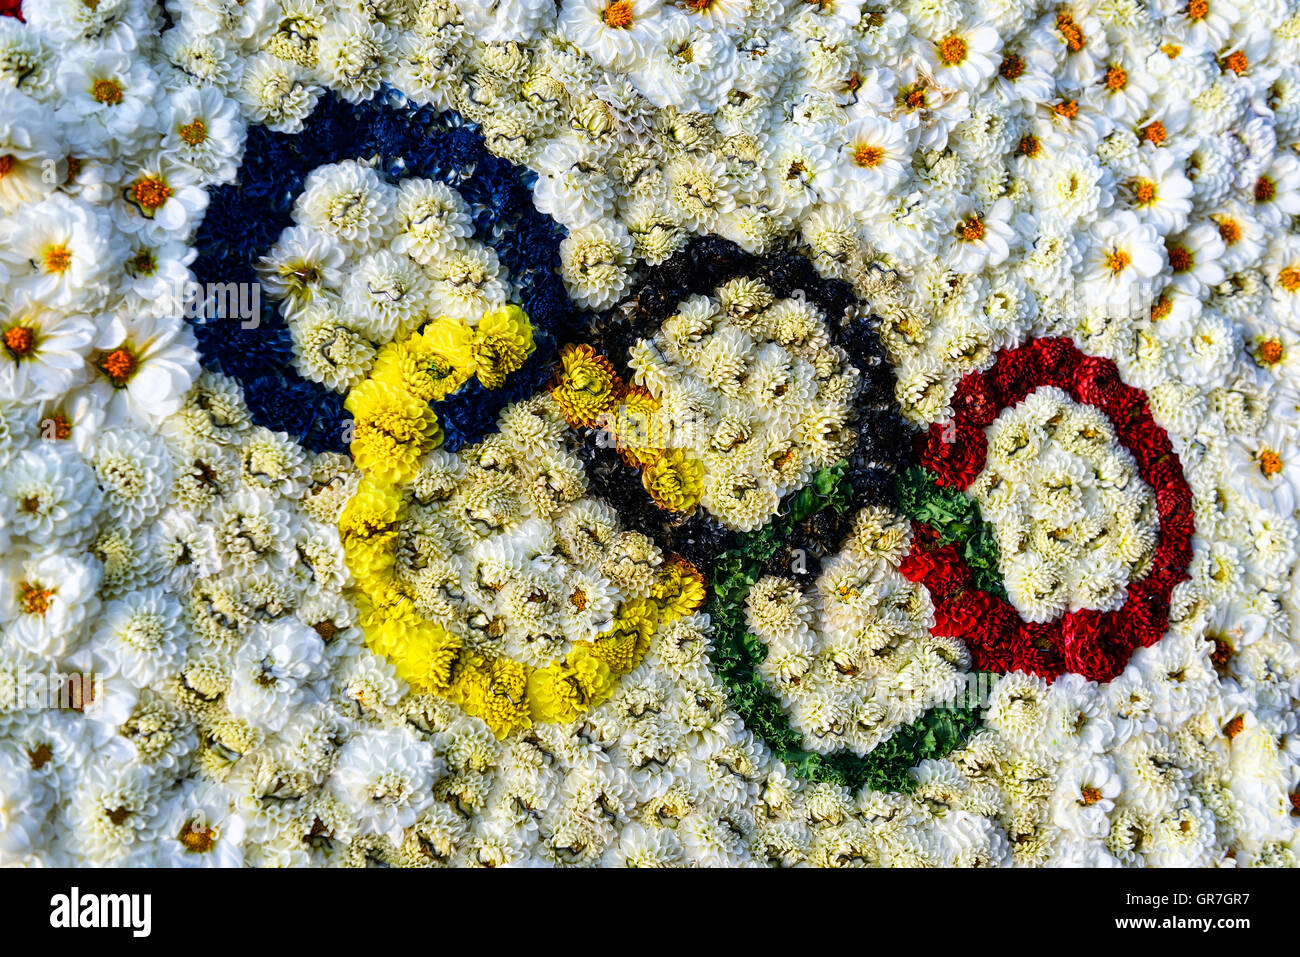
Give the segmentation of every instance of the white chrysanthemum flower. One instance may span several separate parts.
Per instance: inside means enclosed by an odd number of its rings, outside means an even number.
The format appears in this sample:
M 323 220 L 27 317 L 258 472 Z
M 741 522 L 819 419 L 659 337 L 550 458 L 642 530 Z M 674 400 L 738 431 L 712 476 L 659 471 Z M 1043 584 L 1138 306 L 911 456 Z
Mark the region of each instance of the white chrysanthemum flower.
M 226 703 L 231 714 L 257 727 L 273 732 L 283 728 L 297 709 L 307 702 L 317 699 L 323 691 L 321 684 L 327 673 L 324 643 L 314 630 L 297 621 L 280 620 L 255 630 L 235 653 Z
M 571 231 L 560 244 L 561 272 L 570 296 L 582 308 L 597 310 L 612 304 L 628 289 L 632 281 L 631 267 L 634 243 L 631 236 L 625 228 L 618 224 L 599 223 Z
M 0 580 L 0 619 L 3 623 L 6 637 L 28 652 L 43 657 L 61 657 L 75 651 L 86 623 L 99 608 L 98 588 L 101 576 L 100 565 L 92 559 L 90 563 L 54 552 L 45 551 L 28 558 L 9 557 Z
M 391 247 L 394 253 L 404 253 L 420 264 L 430 266 L 452 252 L 463 248 L 473 232 L 469 211 L 460 195 L 446 184 L 425 179 L 407 178 L 399 184 L 396 205 L 396 234 Z
M 338 764 L 330 778 L 330 789 L 353 814 L 352 825 L 363 832 L 387 835 L 396 842 L 400 839 L 402 829 L 413 825 L 433 800 L 433 784 L 443 773 L 445 765 L 441 757 L 435 757 L 432 747 L 404 730 L 375 730 L 364 731 L 350 739 L 340 754 Z
M 196 339 L 188 323 L 179 317 L 138 315 L 125 319 L 115 316 L 102 328 L 95 343 L 97 352 L 91 360 L 97 375 L 92 386 L 104 404 L 108 423 L 112 426 L 129 420 L 151 426 L 180 409 L 186 394 L 199 373 Z
M 276 132 L 295 133 L 300 132 L 306 119 L 314 108 L 321 93 L 321 88 L 310 82 L 308 74 L 298 65 L 265 52 L 259 52 L 246 62 L 237 94 L 251 121 L 264 124 Z
M 384 250 L 367 254 L 354 264 L 343 284 L 342 299 L 345 312 L 361 333 L 374 342 L 386 342 L 406 337 L 424 320 L 432 291 L 431 284 L 417 264 L 405 256 Z
M 393 205 L 395 190 L 381 181 L 374 168 L 355 161 L 344 162 L 317 168 L 305 180 L 302 191 L 295 203 L 294 214 L 296 222 L 320 231 L 333 238 L 347 251 L 356 252 L 371 248 L 391 237 L 393 226 Z
M 129 594 L 107 605 L 93 637 L 92 649 L 98 665 L 111 675 L 121 675 L 138 688 L 150 688 L 179 668 L 187 645 L 187 634 L 181 622 L 181 609 L 176 599 L 158 587 Z

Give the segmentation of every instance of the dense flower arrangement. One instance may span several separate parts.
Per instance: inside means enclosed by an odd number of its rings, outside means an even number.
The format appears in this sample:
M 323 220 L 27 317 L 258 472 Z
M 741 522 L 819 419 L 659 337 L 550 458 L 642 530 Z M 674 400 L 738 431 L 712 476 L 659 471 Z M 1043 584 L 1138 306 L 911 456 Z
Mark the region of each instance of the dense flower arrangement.
M 1300 14 L 1292 0 L 902 0 L 53 0 L 5 1 L 0 17 L 0 863 L 100 865 L 1277 865 L 1300 859 L 1300 446 Z

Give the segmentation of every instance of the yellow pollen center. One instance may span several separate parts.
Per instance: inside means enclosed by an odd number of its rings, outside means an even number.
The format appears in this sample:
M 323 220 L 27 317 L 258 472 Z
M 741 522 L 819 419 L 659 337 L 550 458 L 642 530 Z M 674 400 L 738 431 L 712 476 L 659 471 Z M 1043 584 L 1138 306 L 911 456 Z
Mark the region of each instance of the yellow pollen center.
M 973 215 L 958 225 L 958 234 L 963 241 L 974 242 L 983 238 L 985 233 L 985 228 L 980 217 Z
M 854 154 L 854 161 L 859 167 L 868 168 L 874 168 L 879 165 L 883 158 L 884 152 L 882 148 L 873 145 L 861 144 L 855 147 Z
M 1097 803 L 1101 798 L 1101 793 L 1099 789 L 1091 787 L 1082 787 L 1081 792 L 1082 801 L 1086 805 L 1091 805 Z
M 1271 478 L 1278 474 L 1282 471 L 1283 465 L 1281 458 L 1275 451 L 1268 449 L 1262 449 L 1258 455 L 1260 471 L 1267 478 Z
M 1076 53 L 1086 45 L 1086 39 L 1082 30 L 1075 22 L 1071 13 L 1062 11 L 1057 18 L 1057 27 L 1063 38 L 1068 50 Z
M 201 854 L 208 853 L 215 845 L 215 831 L 210 828 L 201 827 L 195 822 L 190 822 L 182 830 L 179 836 L 179 840 L 188 852 Z
M 46 272 L 53 273 L 63 273 L 71 266 L 72 255 L 65 244 L 58 244 L 46 248 L 42 257 Z
M 106 375 L 115 386 L 122 386 L 128 381 L 136 369 L 137 363 L 134 355 L 126 348 L 120 348 L 102 357 L 97 367 Z
M 130 188 L 135 202 L 143 210 L 154 212 L 165 203 L 173 191 L 169 186 L 165 185 L 159 177 L 143 177 Z
M 1273 365 L 1281 361 L 1284 355 L 1283 343 L 1278 338 L 1270 338 L 1260 342 L 1258 348 L 1258 356 L 1262 364 Z
M 1131 257 L 1126 251 L 1119 248 L 1108 253 L 1106 257 L 1106 262 L 1108 267 L 1113 273 L 1118 274 L 1128 267 L 1131 261 Z
M 54 590 L 46 589 L 37 584 L 22 582 L 20 588 L 22 593 L 19 602 L 24 614 L 44 616 L 51 604 L 51 600 L 55 594 Z
M 1300 289 L 1300 265 L 1292 265 L 1283 268 L 1278 275 L 1278 283 L 1288 292 L 1295 292 Z
M 200 119 L 195 119 L 191 123 L 180 126 L 177 131 L 182 140 L 192 146 L 196 146 L 206 141 L 208 137 L 208 130 L 206 124 Z
M 1160 147 L 1168 136 L 1162 121 L 1154 121 L 1141 129 L 1139 138 L 1144 141 L 1149 142 L 1154 146 Z
M 106 105 L 119 105 L 123 99 L 123 91 L 121 85 L 114 79 L 102 79 L 95 82 L 91 91 L 92 97 L 96 102 Z
M 1105 78 L 1105 83 L 1108 89 L 1115 91 L 1123 90 L 1127 84 L 1127 75 L 1125 70 L 1118 66 L 1113 65 L 1108 68 Z
M 1240 239 L 1241 235 L 1241 228 L 1235 221 L 1228 219 L 1224 219 L 1219 222 L 1218 227 L 1219 235 L 1227 245 L 1232 245 Z
M 1209 14 L 1209 5 L 1208 0 L 1190 0 L 1187 7 L 1187 16 L 1190 20 L 1197 21 L 1203 20 Z
M 30 328 L 16 326 L 4 331 L 3 338 L 4 344 L 6 348 L 14 358 L 23 358 L 31 354 L 34 346 L 34 333 Z
M 938 49 L 940 58 L 944 64 L 950 66 L 959 64 L 965 60 L 967 53 L 967 43 L 962 37 L 950 36 L 940 43 Z
M 615 0 L 605 8 L 602 14 L 602 19 L 606 26 L 615 29 L 625 29 L 631 26 L 633 22 L 633 10 L 630 0 Z
M 1149 180 L 1138 180 L 1133 183 L 1133 188 L 1135 199 L 1138 205 L 1146 206 L 1152 204 L 1157 198 L 1156 184 Z

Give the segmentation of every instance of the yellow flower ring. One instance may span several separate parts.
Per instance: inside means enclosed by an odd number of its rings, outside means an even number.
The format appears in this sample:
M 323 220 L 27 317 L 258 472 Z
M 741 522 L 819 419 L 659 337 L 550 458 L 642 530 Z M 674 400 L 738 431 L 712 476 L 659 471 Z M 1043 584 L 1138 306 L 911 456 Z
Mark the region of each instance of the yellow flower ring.
M 541 668 L 467 647 L 461 638 L 419 615 L 409 590 L 395 575 L 398 530 L 409 505 L 404 491 L 418 472 L 422 458 L 441 444 L 442 435 L 433 406 L 475 376 L 486 388 L 497 388 L 533 351 L 532 331 L 526 315 L 514 305 L 486 315 L 475 327 L 442 315 L 411 336 L 383 347 L 369 376 L 350 391 L 344 407 L 355 416 L 351 452 L 364 477 L 340 515 L 339 527 L 348 566 L 356 583 L 356 598 L 368 646 L 393 664 L 399 677 L 417 691 L 436 693 L 483 720 L 499 738 L 538 722 L 569 722 L 611 697 L 617 681 L 644 660 L 656 632 L 703 605 L 706 584 L 698 569 L 678 557 L 664 563 L 649 596 L 620 603 L 609 628 L 591 641 L 574 642 L 566 655 Z M 611 369 L 596 362 L 579 366 L 610 374 L 602 387 L 598 373 L 583 392 L 589 397 L 617 384 Z M 605 401 L 591 398 L 578 404 L 586 412 Z

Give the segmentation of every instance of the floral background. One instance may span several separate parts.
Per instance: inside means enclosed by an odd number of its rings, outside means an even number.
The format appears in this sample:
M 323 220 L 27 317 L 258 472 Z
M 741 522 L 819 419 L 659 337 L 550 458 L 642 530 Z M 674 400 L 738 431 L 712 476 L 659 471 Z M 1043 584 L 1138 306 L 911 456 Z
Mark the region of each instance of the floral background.
M 33 865 L 1290 866 L 1300 854 L 1298 494 L 1300 490 L 1300 8 L 1285 0 L 460 0 L 0 0 L 0 863 Z

